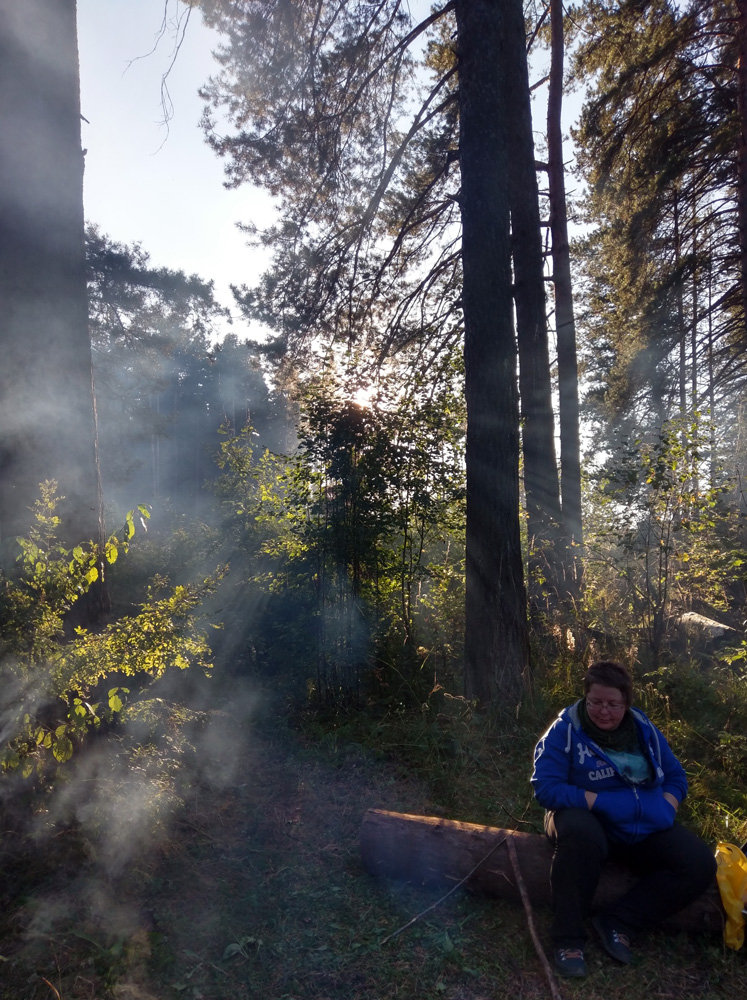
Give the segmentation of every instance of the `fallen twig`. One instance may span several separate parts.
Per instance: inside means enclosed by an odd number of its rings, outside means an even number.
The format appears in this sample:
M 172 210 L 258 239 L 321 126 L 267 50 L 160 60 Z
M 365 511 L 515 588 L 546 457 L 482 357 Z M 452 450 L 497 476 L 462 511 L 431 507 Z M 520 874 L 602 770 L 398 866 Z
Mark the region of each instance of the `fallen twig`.
M 521 875 L 515 846 L 510 836 L 508 838 L 504 838 L 506 842 L 509 858 L 521 897 L 531 937 L 547 978 L 553 1000 L 562 1000 L 557 984 L 555 976 L 550 966 L 537 934 L 533 913 L 524 881 Z
M 386 937 L 381 941 L 380 946 L 384 945 L 414 924 L 420 919 L 441 904 L 467 881 L 490 857 L 494 852 L 506 839 L 505 837 L 495 843 L 488 853 L 481 859 L 465 877 L 450 889 L 447 893 L 434 903 L 397 930 Z
M 54 993 L 57 998 L 57 1000 L 61 1000 L 61 996 L 59 992 L 54 985 L 49 982 L 45 977 L 41 976 L 40 977 L 44 983 L 45 982 Z

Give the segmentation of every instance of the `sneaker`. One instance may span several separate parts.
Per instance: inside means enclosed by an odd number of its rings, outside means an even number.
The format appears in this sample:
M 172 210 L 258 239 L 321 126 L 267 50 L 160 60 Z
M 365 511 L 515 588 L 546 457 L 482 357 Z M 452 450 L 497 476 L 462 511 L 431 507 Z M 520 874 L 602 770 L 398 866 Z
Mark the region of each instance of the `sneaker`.
M 592 918 L 592 924 L 597 932 L 604 948 L 611 957 L 624 964 L 630 964 L 632 956 L 629 937 L 625 932 L 615 929 L 609 918 L 598 915 Z
M 587 973 L 583 950 L 577 947 L 572 948 L 559 948 L 554 951 L 554 958 L 556 967 L 559 973 L 566 977 L 584 977 Z

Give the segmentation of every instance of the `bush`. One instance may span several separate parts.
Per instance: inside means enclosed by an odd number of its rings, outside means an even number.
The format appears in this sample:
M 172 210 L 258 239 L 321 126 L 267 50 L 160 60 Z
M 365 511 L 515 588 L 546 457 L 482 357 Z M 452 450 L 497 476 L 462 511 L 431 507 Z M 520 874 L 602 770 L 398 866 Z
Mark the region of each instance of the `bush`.
M 4 772 L 20 768 L 23 774 L 44 773 L 56 763 L 65 763 L 88 733 L 114 721 L 125 705 L 132 686 L 142 690 L 171 668 L 184 669 L 193 665 L 210 670 L 209 647 L 197 613 L 203 598 L 214 590 L 223 570 L 197 584 L 170 587 L 166 578 L 155 577 L 137 615 L 123 617 L 95 633 L 80 625 L 70 632 L 70 612 L 95 584 L 102 584 L 104 569 L 115 562 L 120 552 L 126 552 L 135 531 L 135 511 L 128 512 L 121 537 L 112 534 L 102 546 L 88 541 L 68 550 L 58 542 L 56 483 L 45 482 L 35 508 L 35 523 L 27 537 L 18 539 L 20 551 L 14 573 L 0 575 L 0 682 L 3 690 L 2 715 L 3 748 L 0 754 L 0 765 Z M 149 514 L 145 508 L 138 509 L 142 518 Z

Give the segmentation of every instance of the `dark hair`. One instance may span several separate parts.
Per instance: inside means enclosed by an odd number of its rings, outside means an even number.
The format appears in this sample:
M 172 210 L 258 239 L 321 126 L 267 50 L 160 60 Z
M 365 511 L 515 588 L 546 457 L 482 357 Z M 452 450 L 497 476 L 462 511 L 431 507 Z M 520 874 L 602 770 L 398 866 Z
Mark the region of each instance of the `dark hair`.
M 616 688 L 621 691 L 624 696 L 627 707 L 631 707 L 633 700 L 633 685 L 631 675 L 625 666 L 615 661 L 600 660 L 590 666 L 584 678 L 584 692 L 586 696 L 593 684 Z

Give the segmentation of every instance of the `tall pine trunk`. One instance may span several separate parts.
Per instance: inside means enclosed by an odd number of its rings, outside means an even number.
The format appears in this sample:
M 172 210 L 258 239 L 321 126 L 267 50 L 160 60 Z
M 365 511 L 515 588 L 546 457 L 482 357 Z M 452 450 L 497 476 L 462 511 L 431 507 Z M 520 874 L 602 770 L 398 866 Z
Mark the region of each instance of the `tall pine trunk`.
M 97 491 L 95 467 L 90 343 L 88 334 L 82 189 L 83 161 L 80 138 L 80 105 L 75 0 L 0 0 L 0 329 L 0 538 L 3 542 L 26 529 L 40 480 L 56 479 L 65 501 L 61 508 L 66 538 L 97 537 Z
M 504 71 L 507 4 L 518 0 L 458 0 L 456 6 L 459 82 L 461 197 L 467 436 L 466 448 L 467 480 L 465 679 L 466 695 L 484 705 L 516 706 L 520 701 L 527 660 L 526 604 L 519 527 L 519 412 L 516 379 L 516 350 L 512 311 L 507 115 Z
M 578 376 L 574 309 L 573 305 L 562 136 L 562 109 L 564 52 L 563 7 L 559 0 L 551 0 L 551 66 L 548 101 L 548 165 L 551 233 L 558 364 L 558 377 L 562 514 L 565 535 L 573 547 L 568 569 L 574 582 L 579 580 L 579 556 L 582 552 L 583 538 L 582 522 Z
M 674 289 L 676 305 L 677 325 L 677 335 L 679 347 L 679 409 L 680 417 L 684 417 L 687 411 L 687 328 L 685 320 L 684 291 L 682 273 L 682 237 L 680 221 L 680 196 L 679 189 L 675 186 L 673 205 L 673 245 L 676 281 Z M 683 428 L 683 447 L 686 443 L 686 435 Z
M 552 403 L 542 239 L 526 48 L 525 22 L 520 5 L 510 4 L 506 8 L 507 42 L 505 51 L 506 107 L 512 118 L 509 130 L 509 170 L 512 246 L 518 347 L 524 477 L 527 519 L 529 563 L 529 589 L 532 605 L 537 606 L 545 587 L 557 592 L 561 577 L 557 563 L 558 551 L 556 546 L 561 518 L 559 483 L 555 446 L 555 425 Z
M 738 166 L 738 221 L 741 275 L 742 335 L 747 343 L 747 0 L 737 0 L 738 16 L 737 36 L 738 44 L 738 105 L 739 117 Z

